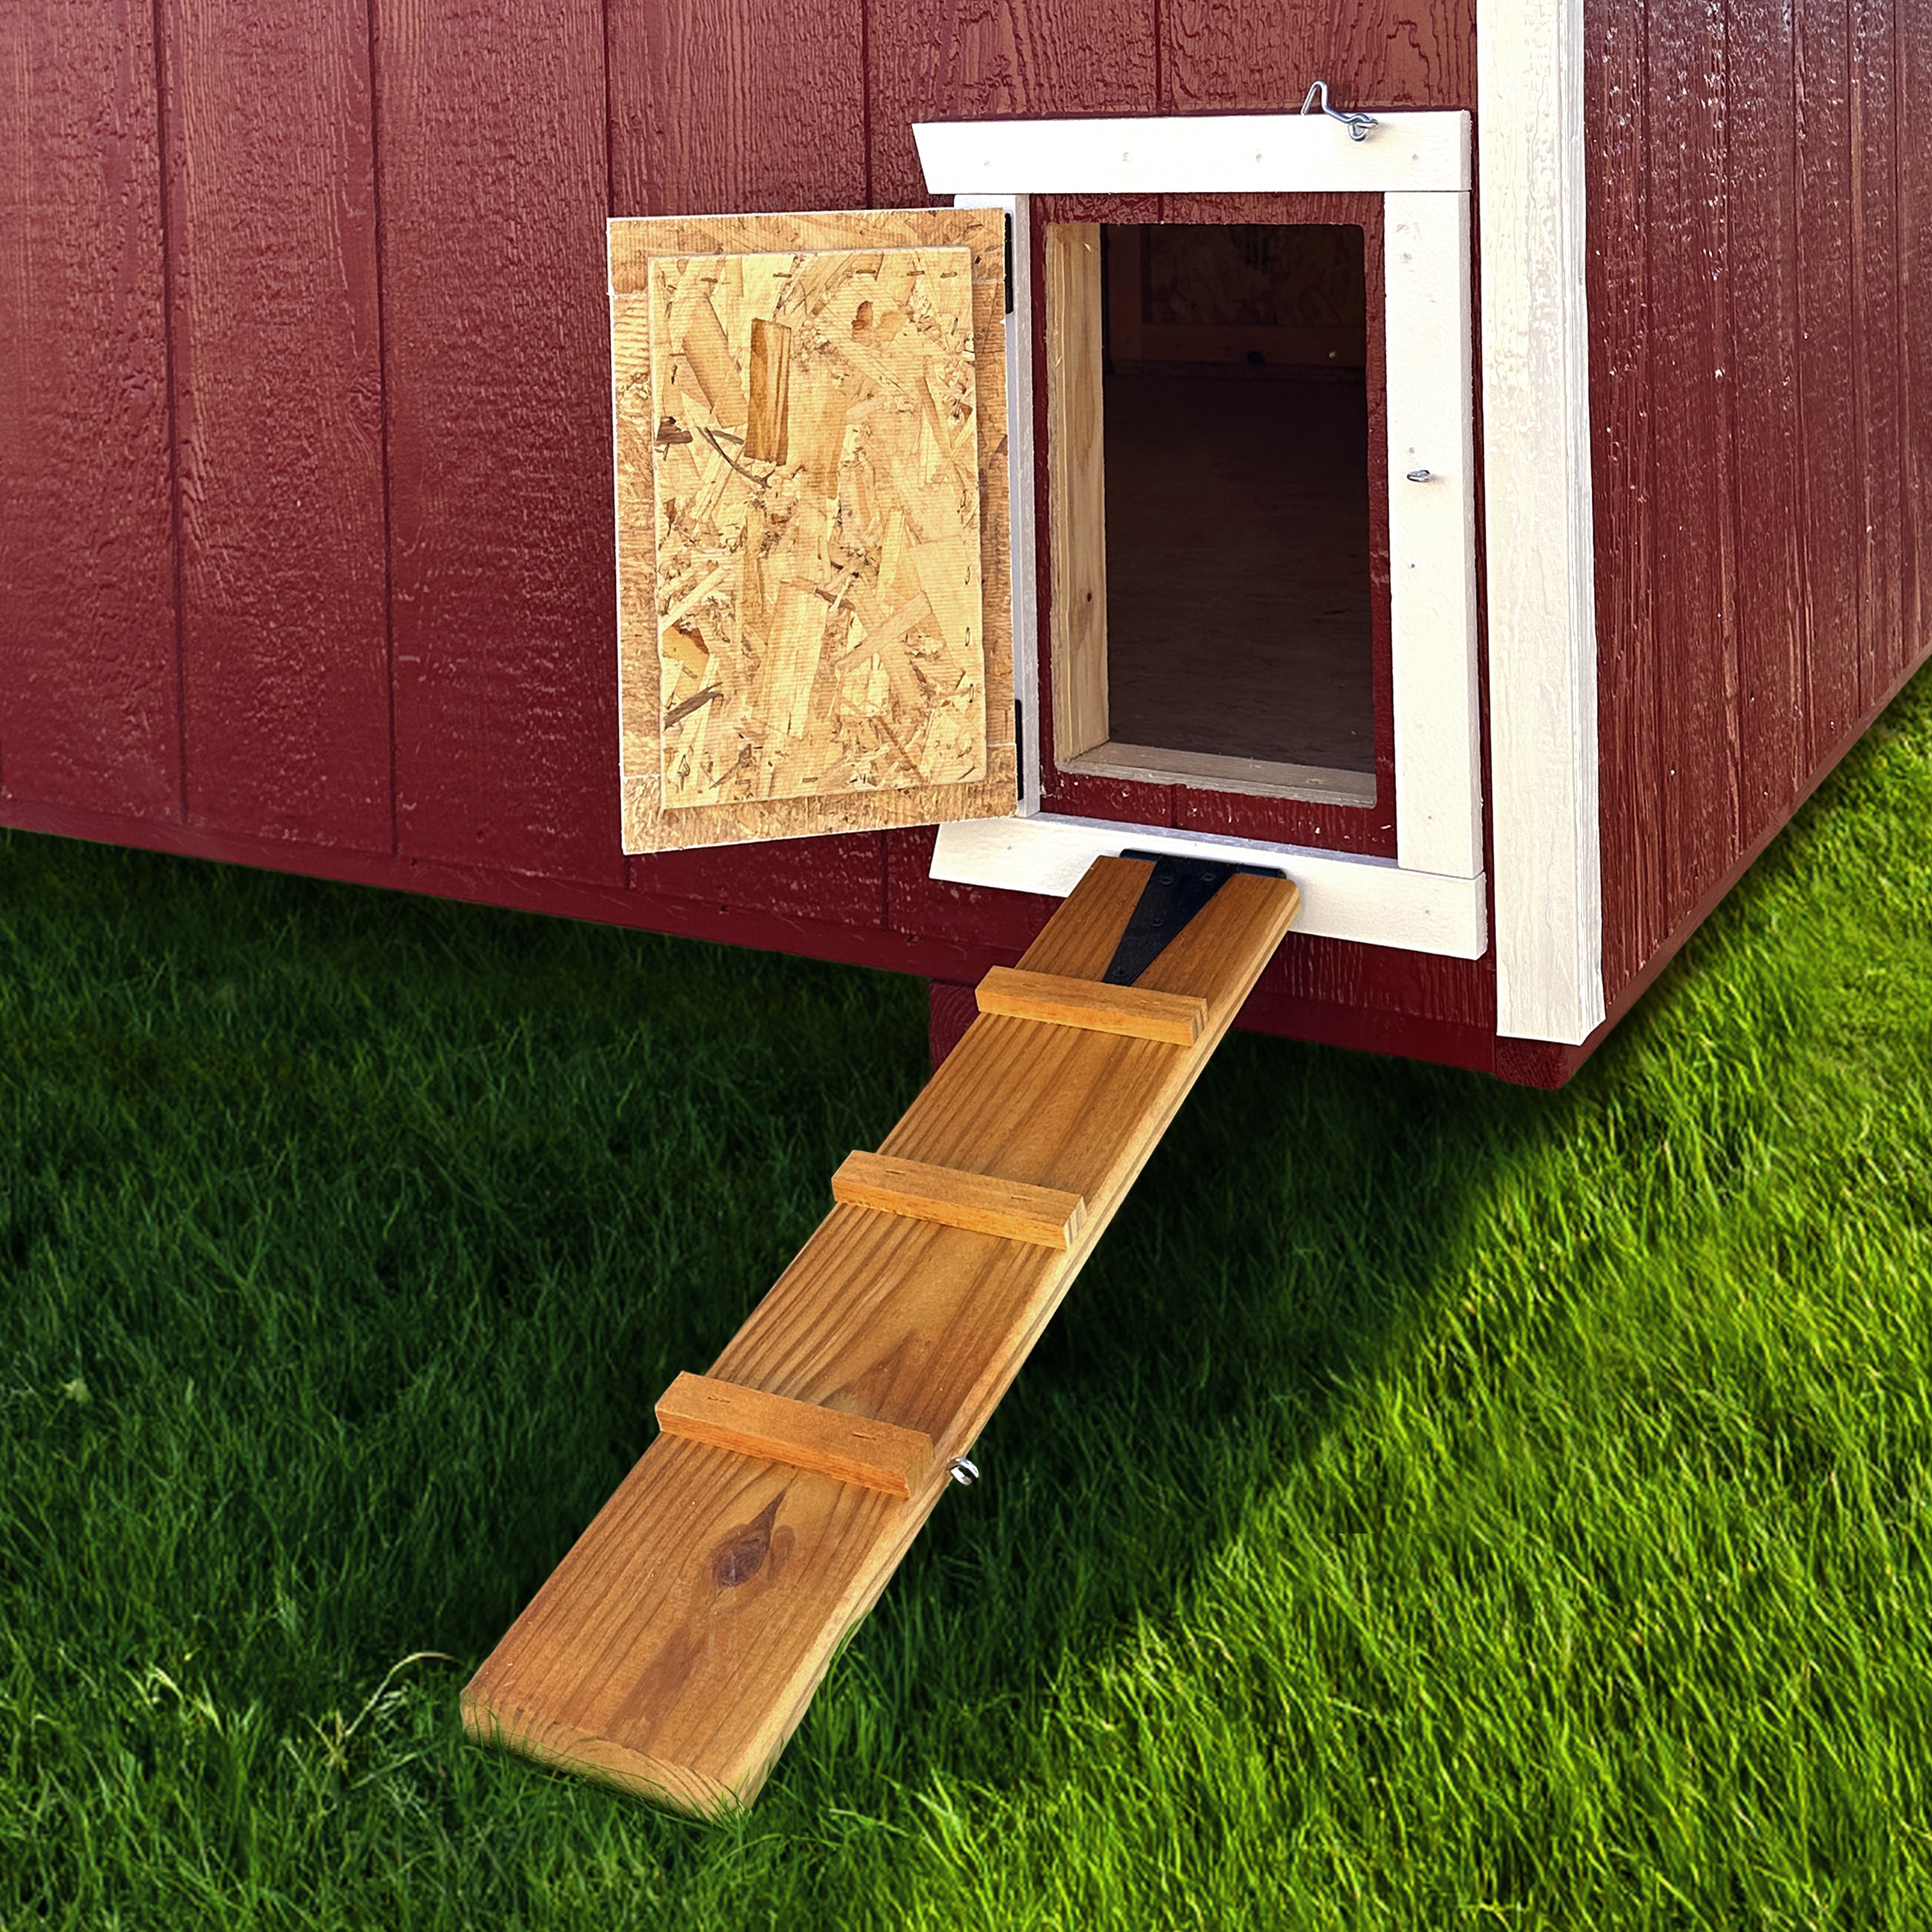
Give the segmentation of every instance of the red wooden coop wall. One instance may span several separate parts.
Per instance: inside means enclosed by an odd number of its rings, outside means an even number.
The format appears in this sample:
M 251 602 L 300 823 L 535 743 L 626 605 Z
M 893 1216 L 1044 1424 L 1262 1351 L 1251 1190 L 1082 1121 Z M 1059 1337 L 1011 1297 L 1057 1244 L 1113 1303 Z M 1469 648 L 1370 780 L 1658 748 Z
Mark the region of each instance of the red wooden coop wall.
M 1454 0 L 1333 0 L 1264 8 L 1193 0 L 985 0 L 970 8 L 887 0 L 315 0 L 293 26 L 242 0 L 165 0 L 129 8 L 43 0 L 0 26 L 10 99 L 27 110 L 0 148 L 0 468 L 8 510 L 0 532 L 0 818 L 20 825 L 881 964 L 957 982 L 1018 955 L 1051 904 L 931 883 L 929 832 L 863 836 L 626 861 L 618 846 L 604 224 L 605 215 L 908 204 L 925 198 L 910 128 L 922 117 L 1292 108 L 1318 73 L 1350 104 L 1468 106 L 1474 89 L 1472 10 Z M 1494 1022 L 1490 966 L 1292 939 L 1249 1009 L 1250 1024 L 1488 1066 Z
M 1598 557 L 1606 990 L 1612 1017 L 1635 996 L 1932 648 L 1925 490 L 1932 479 L 1932 0 L 1587 0 L 1590 318 Z

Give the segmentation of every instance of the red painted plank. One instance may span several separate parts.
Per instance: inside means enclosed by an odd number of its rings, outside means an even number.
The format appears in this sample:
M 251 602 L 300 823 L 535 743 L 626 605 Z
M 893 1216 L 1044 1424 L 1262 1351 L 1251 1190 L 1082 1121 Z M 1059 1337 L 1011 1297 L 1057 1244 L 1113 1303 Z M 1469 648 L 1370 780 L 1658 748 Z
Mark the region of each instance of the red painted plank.
M 918 206 L 929 200 L 910 130 L 916 121 L 1010 116 L 1150 114 L 1159 110 L 1156 0 L 1008 0 L 965 8 L 950 0 L 872 0 L 867 8 L 872 195 L 879 206 Z
M 609 0 L 610 209 L 614 214 L 680 214 L 855 208 L 867 206 L 863 12 L 845 0 Z
M 718 906 L 794 918 L 833 920 L 856 928 L 878 928 L 884 917 L 883 833 L 864 833 L 683 850 L 635 857 L 628 862 L 632 888 L 649 896 L 715 902 Z
M 1903 612 L 1903 400 L 1901 398 L 1895 100 L 1894 0 L 1850 0 L 1852 282 L 1850 291 L 1857 393 L 1858 471 L 1861 483 L 1859 695 L 1862 711 L 1905 668 Z
M 335 0 L 280 16 L 239 0 L 166 0 L 163 5 L 173 356 L 181 499 L 182 648 L 188 808 L 194 821 L 234 830 L 386 850 L 392 839 L 380 357 L 367 12 L 364 0 Z
M 1599 808 L 1604 928 L 1603 970 L 1606 998 L 1630 980 L 1665 934 L 1657 664 L 1654 647 L 1648 252 L 1630 240 L 1642 232 L 1648 162 L 1644 0 L 1591 0 L 1586 13 L 1586 91 L 1588 249 L 1586 262 L 1598 653 Z
M 1291 933 L 1258 982 L 1256 992 L 1269 999 L 1359 1009 L 1417 1020 L 1495 1029 L 1495 978 L 1492 959 L 1462 960 Z
M 476 8 L 440 0 L 374 0 L 378 166 L 390 451 L 397 792 L 400 850 L 411 856 L 596 881 L 620 881 L 608 328 L 604 228 L 607 208 L 603 16 L 593 0 L 534 0 L 514 8 Z
M 1846 0 L 1795 0 L 1796 68 L 1802 546 L 1807 710 L 1805 769 L 1813 770 L 1838 753 L 1859 713 L 1859 569 L 1863 488 L 1859 477 L 1852 312 L 1855 299 L 1850 235 L 1852 196 Z
M 1748 846 L 1787 815 L 1804 778 L 1803 639 L 1800 597 L 1798 332 L 1794 42 L 1789 14 L 1762 7 L 1729 37 L 1730 78 L 1727 280 L 1732 304 L 1730 396 L 1734 426 L 1741 768 L 1741 844 Z
M 1666 921 L 1672 926 L 1696 902 L 1708 881 L 1727 871 L 1738 849 L 1738 646 L 1736 630 L 1736 538 L 1732 521 L 1729 298 L 1724 278 L 1725 46 L 1722 0 L 1674 1 L 1648 11 L 1650 178 L 1646 217 L 1650 254 L 1652 408 L 1660 431 L 1652 440 L 1656 568 L 1652 648 L 1659 652 L 1662 820 L 1666 839 Z
M 37 0 L 0 19 L 0 786 L 10 797 L 147 817 L 179 809 L 177 632 L 154 45 L 149 9 L 105 10 L 74 0 Z
M 914 829 L 886 833 L 886 922 L 896 931 L 917 938 L 932 938 L 970 933 L 976 942 L 998 948 L 1003 955 L 1002 963 L 1013 964 L 1028 947 L 1061 902 L 1049 896 L 970 886 L 934 880 L 929 875 L 936 836 L 931 830 Z
M 1908 662 L 1916 662 L 1932 645 L 1932 0 L 1899 0 L 1897 87 L 1900 173 L 1898 238 L 1906 416 L 1904 501 L 1906 521 L 1905 621 Z
M 1336 0 L 1336 4 L 1258 8 L 1232 0 L 1166 0 L 1161 10 L 1162 91 L 1163 112 L 1280 110 L 1298 106 L 1314 78 L 1326 79 L 1335 105 L 1420 108 L 1474 106 L 1474 7 L 1467 0 Z

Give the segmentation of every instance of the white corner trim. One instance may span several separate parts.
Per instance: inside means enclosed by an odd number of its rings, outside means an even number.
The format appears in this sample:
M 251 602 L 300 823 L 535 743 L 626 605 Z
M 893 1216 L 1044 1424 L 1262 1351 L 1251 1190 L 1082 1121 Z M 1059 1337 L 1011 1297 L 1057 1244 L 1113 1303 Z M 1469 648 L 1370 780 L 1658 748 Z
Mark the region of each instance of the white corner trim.
M 1468 199 L 1466 195 L 1392 193 L 1384 197 L 1385 362 L 1391 654 L 1398 862 L 1420 872 L 1473 877 L 1482 870 L 1482 814 L 1477 610 Z
M 1016 748 L 1020 781 L 1017 813 L 1023 817 L 1039 811 L 1042 782 L 1039 685 L 1034 379 L 1031 324 L 1032 294 L 1029 202 L 1027 195 L 962 194 L 956 197 L 956 207 L 998 208 L 1008 216 L 1011 308 L 1005 320 L 1013 684 L 1020 722 Z
M 1377 113 L 1377 126 L 1358 142 L 1339 122 L 1318 115 L 1269 114 L 1102 119 L 980 121 L 916 124 L 914 130 L 928 190 L 935 194 L 986 196 L 1056 194 L 1464 191 L 1471 185 L 1469 116 L 1459 111 Z
M 1132 848 L 1272 867 L 1285 872 L 1301 889 L 1302 904 L 1294 928 L 1298 933 L 1465 958 L 1480 958 L 1487 948 L 1485 880 L 1416 872 L 1384 859 L 1042 813 L 1030 818 L 968 820 L 939 826 L 930 876 L 940 880 L 1059 897 L 1070 892 L 1095 858 Z
M 1593 532 L 1588 378 L 1582 0 L 1478 0 L 1478 104 L 1483 118 L 1480 188 L 1483 248 L 1482 340 L 1492 851 L 1496 904 L 1498 1034 L 1576 1044 L 1604 1019 Z

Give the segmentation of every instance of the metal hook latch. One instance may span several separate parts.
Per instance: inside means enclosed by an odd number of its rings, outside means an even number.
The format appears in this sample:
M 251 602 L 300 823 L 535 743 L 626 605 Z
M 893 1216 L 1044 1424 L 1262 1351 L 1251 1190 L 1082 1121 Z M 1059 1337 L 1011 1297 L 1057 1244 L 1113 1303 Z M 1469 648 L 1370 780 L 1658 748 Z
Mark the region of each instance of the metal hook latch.
M 1314 110 L 1346 126 L 1352 142 L 1364 141 L 1370 130 L 1378 124 L 1374 117 L 1364 112 L 1337 110 L 1328 104 L 1327 82 L 1318 79 L 1311 86 L 1299 111 L 1304 117 Z

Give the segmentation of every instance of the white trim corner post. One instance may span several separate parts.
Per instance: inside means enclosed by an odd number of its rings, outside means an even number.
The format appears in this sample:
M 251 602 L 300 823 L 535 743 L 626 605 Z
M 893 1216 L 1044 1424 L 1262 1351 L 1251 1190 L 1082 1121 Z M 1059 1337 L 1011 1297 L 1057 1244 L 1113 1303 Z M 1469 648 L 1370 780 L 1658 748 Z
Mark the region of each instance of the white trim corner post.
M 1478 98 L 1482 120 L 1480 186 L 1483 256 L 1481 322 L 1492 839 L 1499 1035 L 1580 1045 L 1604 1019 L 1594 544 L 1588 388 L 1582 0 L 1478 0 Z

